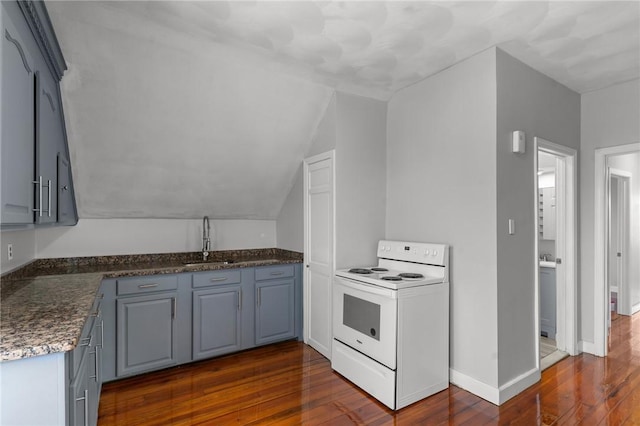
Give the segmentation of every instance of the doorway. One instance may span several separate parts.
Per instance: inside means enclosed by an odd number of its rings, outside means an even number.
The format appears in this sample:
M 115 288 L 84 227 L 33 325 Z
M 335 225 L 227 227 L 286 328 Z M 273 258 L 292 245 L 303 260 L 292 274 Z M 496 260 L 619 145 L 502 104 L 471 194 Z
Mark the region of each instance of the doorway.
M 608 237 L 607 248 L 607 284 L 609 297 L 608 328 L 610 328 L 612 320 L 616 319 L 618 315 L 631 315 L 631 304 L 629 280 L 629 245 L 630 223 L 630 201 L 631 194 L 630 189 L 632 173 L 609 166 L 607 187 L 609 212 L 607 230 Z
M 595 171 L 594 220 L 595 224 L 594 245 L 594 355 L 606 356 L 608 351 L 608 339 L 612 313 L 614 308 L 613 317 L 618 314 L 631 315 L 640 310 L 640 231 L 640 214 L 639 210 L 640 188 L 638 181 L 640 176 L 640 143 L 636 143 L 614 147 L 597 149 L 595 153 Z
M 334 206 L 335 193 L 334 150 L 304 159 L 304 278 L 303 288 L 304 302 L 304 342 L 310 345 L 325 357 L 331 360 L 332 328 L 332 287 L 335 261 L 334 236 L 335 211 Z
M 577 309 L 576 275 L 577 271 L 576 258 L 576 175 L 577 151 L 540 138 L 534 138 L 536 152 L 535 165 L 537 176 L 535 180 L 536 233 L 535 244 L 535 278 L 537 299 L 536 304 L 536 334 L 538 338 L 536 344 L 538 367 L 542 370 L 568 355 L 577 355 L 576 315 Z

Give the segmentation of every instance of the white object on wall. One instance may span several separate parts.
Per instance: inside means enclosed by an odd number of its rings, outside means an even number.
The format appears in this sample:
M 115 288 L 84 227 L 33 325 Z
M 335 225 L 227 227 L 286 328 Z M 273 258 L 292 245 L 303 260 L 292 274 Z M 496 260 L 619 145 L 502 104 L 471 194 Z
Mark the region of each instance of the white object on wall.
M 525 135 L 524 131 L 514 131 L 512 134 L 512 151 L 513 153 L 524 154 L 525 152 Z

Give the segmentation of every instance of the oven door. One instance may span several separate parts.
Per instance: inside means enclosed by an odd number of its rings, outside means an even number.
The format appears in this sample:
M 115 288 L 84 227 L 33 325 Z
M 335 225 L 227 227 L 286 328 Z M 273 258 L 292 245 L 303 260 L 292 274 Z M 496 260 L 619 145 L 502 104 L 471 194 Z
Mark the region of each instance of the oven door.
M 397 291 L 363 283 L 341 277 L 335 277 L 334 281 L 333 328 L 334 338 L 377 361 L 391 369 L 395 370 L 396 366 L 397 303 Z

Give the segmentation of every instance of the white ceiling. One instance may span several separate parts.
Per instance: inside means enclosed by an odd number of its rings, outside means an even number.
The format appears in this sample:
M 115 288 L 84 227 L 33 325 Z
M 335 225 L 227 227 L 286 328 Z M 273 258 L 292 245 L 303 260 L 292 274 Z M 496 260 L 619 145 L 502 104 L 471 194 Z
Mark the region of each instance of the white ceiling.
M 69 69 L 63 80 L 63 92 L 80 217 L 198 217 L 206 214 L 218 218 L 275 218 L 292 184 L 296 172 L 334 90 L 386 100 L 399 90 L 494 45 L 581 94 L 640 77 L 640 2 L 584 1 L 359 2 L 309 1 L 265 2 L 214 1 L 206 2 L 173 1 L 47 2 Z

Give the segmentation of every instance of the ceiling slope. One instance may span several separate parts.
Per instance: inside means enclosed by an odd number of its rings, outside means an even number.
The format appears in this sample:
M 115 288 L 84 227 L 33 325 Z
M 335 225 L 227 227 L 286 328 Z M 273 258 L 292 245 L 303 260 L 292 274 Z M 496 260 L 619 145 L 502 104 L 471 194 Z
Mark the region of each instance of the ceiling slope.
M 70 69 L 61 82 L 79 214 L 83 218 L 192 218 L 207 215 L 216 218 L 275 219 L 293 183 L 294 177 L 332 94 L 331 89 L 275 72 L 241 51 L 172 31 L 140 16 L 97 2 L 54 2 L 48 6 Z

